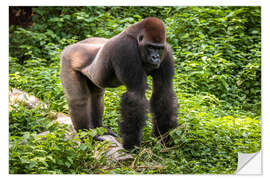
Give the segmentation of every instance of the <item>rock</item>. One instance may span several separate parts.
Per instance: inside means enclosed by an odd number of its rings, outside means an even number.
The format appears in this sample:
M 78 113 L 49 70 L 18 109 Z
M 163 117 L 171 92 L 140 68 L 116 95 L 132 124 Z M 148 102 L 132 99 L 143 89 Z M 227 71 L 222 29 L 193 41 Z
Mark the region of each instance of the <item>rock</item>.
M 16 105 L 16 103 L 20 102 L 24 104 L 27 108 L 32 109 L 33 109 L 39 106 L 39 107 L 43 109 L 47 109 L 49 107 L 44 103 L 39 100 L 39 99 L 34 96 L 30 95 L 26 92 L 13 88 L 11 89 L 13 90 L 9 91 L 9 111 L 12 110 L 12 106 L 10 105 Z
M 102 135 L 104 136 L 100 136 L 99 138 L 112 143 L 112 145 L 108 150 L 106 153 L 106 156 L 112 159 L 119 161 L 121 161 L 129 159 L 133 159 L 133 156 L 129 154 L 126 153 L 121 143 L 120 143 L 115 139 L 116 138 L 110 135 Z

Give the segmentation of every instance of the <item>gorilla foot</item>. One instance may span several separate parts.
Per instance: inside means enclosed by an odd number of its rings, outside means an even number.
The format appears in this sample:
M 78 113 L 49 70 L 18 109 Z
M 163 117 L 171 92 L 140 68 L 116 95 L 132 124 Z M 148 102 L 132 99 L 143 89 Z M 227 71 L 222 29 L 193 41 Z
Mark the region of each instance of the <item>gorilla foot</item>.
M 101 136 L 97 135 L 96 135 L 92 138 L 97 141 L 104 141 L 105 140 L 104 137 L 101 137 L 105 135 L 110 135 L 114 137 L 118 137 L 118 135 L 108 128 L 107 127 L 103 127 L 107 130 L 106 134 L 105 132 L 104 135 Z
M 106 126 L 105 129 L 107 129 L 107 133 L 104 134 L 107 135 L 111 135 L 115 137 L 118 137 L 118 135 L 108 128 Z
M 104 141 L 105 140 L 102 136 L 96 135 L 92 138 L 96 141 Z

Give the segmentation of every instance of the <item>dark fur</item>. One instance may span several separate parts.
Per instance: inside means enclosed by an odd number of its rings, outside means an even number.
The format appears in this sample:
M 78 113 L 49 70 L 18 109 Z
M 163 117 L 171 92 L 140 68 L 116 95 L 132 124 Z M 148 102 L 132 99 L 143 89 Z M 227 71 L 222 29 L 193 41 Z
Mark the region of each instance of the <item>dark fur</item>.
M 169 130 L 177 126 L 177 102 L 175 92 L 173 91 L 172 80 L 174 72 L 174 63 L 170 48 L 166 43 L 166 37 L 164 25 L 158 18 L 147 18 L 141 22 L 134 24 L 121 33 L 108 40 L 103 38 L 90 38 L 66 47 L 61 56 L 61 71 L 60 75 L 65 94 L 66 95 L 73 124 L 76 130 L 94 128 L 103 126 L 102 117 L 104 106 L 104 89 L 107 87 L 116 87 L 124 84 L 127 88 L 127 92 L 122 95 L 121 102 L 121 111 L 122 119 L 120 123 L 120 133 L 123 138 L 123 145 L 127 150 L 140 145 L 143 127 L 144 127 L 148 110 L 148 103 L 145 96 L 147 74 L 153 76 L 153 93 L 150 102 L 150 109 L 153 116 L 153 135 L 159 136 L 165 133 Z M 152 66 L 153 59 L 157 54 L 156 52 L 162 53 L 156 66 Z M 148 45 L 152 45 L 157 51 L 147 51 Z
M 164 134 L 165 133 L 170 129 L 176 128 L 178 124 L 177 121 L 177 99 L 174 91 L 173 90 L 172 82 L 174 66 L 172 60 L 171 62 L 172 56 L 169 50 L 169 52 L 163 62 L 163 63 L 159 69 L 151 73 L 151 74 L 153 78 L 153 91 L 152 96 L 150 100 L 151 109 L 150 109 L 153 116 L 153 133 L 155 136 L 159 136 Z
M 130 149 L 134 146 L 140 146 L 140 140 L 142 135 L 142 131 L 145 124 L 148 105 L 146 99 L 143 97 L 141 97 L 134 93 L 130 92 L 127 92 L 123 94 L 121 101 L 121 112 L 123 120 L 120 124 L 120 132 L 123 138 L 123 142 L 124 148 L 129 149 Z

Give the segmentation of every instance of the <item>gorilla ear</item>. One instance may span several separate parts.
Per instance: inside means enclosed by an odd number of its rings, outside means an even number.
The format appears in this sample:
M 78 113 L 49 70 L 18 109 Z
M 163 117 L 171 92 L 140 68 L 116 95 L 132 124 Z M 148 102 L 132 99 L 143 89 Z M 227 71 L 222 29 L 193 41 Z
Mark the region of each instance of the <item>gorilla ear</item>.
M 140 43 L 143 39 L 144 37 L 141 33 L 138 38 L 138 40 Z

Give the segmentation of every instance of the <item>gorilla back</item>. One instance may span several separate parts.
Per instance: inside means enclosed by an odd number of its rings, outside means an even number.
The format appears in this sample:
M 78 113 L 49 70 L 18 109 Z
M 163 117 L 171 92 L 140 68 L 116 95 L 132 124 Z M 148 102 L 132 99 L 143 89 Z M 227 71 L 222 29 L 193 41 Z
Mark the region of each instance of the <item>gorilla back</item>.
M 69 107 L 71 117 L 75 130 L 94 128 L 104 126 L 102 122 L 102 117 L 104 106 L 104 89 L 107 87 L 116 87 L 120 85 L 126 85 L 127 91 L 121 96 L 121 111 L 122 119 L 120 123 L 120 133 L 123 139 L 123 146 L 127 149 L 131 149 L 135 146 L 139 146 L 141 141 L 142 132 L 145 122 L 148 109 L 148 102 L 145 97 L 146 83 L 147 75 L 151 75 L 153 80 L 153 92 L 150 101 L 150 110 L 153 116 L 153 135 L 160 136 L 177 126 L 177 99 L 172 84 L 172 80 L 174 72 L 174 64 L 172 54 L 170 49 L 166 42 L 166 33 L 164 25 L 160 19 L 151 17 L 143 20 L 126 28 L 124 31 L 110 39 L 100 38 L 90 38 L 79 42 L 65 48 L 61 56 L 61 69 L 60 76 Z M 108 130 L 109 134 L 115 135 L 112 131 Z

